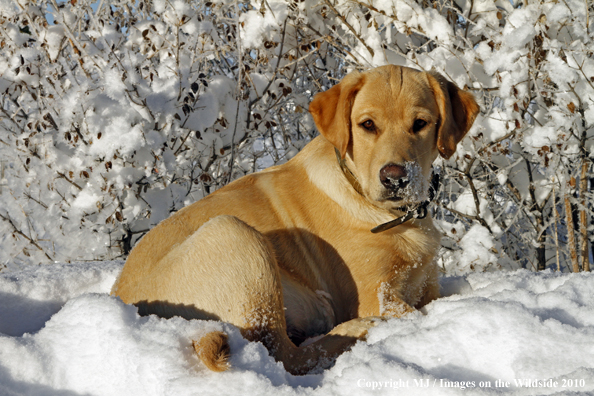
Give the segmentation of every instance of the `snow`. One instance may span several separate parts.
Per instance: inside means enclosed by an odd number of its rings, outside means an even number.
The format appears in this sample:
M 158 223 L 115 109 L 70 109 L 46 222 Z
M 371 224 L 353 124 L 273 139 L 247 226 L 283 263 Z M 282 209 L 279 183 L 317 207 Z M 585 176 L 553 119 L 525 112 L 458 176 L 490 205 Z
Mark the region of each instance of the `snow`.
M 457 264 L 457 268 L 453 269 L 451 273 L 460 274 L 466 273 L 478 266 L 482 268 L 492 265 L 497 262 L 497 256 L 493 253 L 495 248 L 495 243 L 491 234 L 488 229 L 479 224 L 474 224 L 459 241 L 461 249 L 454 257 L 455 264 Z
M 288 15 L 287 4 L 281 1 L 269 1 L 266 8 L 261 7 L 259 11 L 254 10 L 248 11 L 242 14 L 239 19 L 242 26 L 241 35 L 243 48 L 259 48 L 266 39 L 271 36 L 275 29 L 282 24 Z
M 0 1 L 3 36 L 0 60 L 0 90 L 7 115 L 0 124 L 3 133 L 0 155 L 4 193 L 0 200 L 0 235 L 0 395 L 143 394 L 468 394 L 593 392 L 592 307 L 592 275 L 517 272 L 482 272 L 532 266 L 536 239 L 545 233 L 548 265 L 555 253 L 551 239 L 552 210 L 544 210 L 544 227 L 533 227 L 529 186 L 533 184 L 538 207 L 563 196 L 569 179 L 579 174 L 579 136 L 587 134 L 586 150 L 591 154 L 594 119 L 593 60 L 591 56 L 592 26 L 586 26 L 587 2 L 580 0 L 525 2 L 494 0 L 456 1 L 457 8 L 425 8 L 414 0 L 376 0 L 373 11 L 362 2 L 332 1 L 341 18 L 321 2 L 272 0 L 238 3 L 227 0 L 189 3 L 181 0 L 143 2 L 145 9 L 116 5 L 98 8 L 88 20 L 88 2 L 64 2 L 58 11 L 46 3 Z M 436 261 L 447 275 L 441 281 L 445 297 L 429 305 L 424 313 L 382 323 L 326 372 L 300 377 L 291 376 L 270 357 L 262 345 L 245 341 L 235 327 L 222 323 L 138 317 L 136 309 L 108 295 L 123 262 L 54 263 L 58 261 L 113 258 L 123 254 L 118 244 L 129 232 L 139 235 L 175 211 L 207 194 L 241 173 L 282 163 L 297 153 L 316 132 L 306 109 L 313 94 L 335 84 L 345 70 L 363 69 L 388 63 L 438 71 L 461 87 L 470 86 L 484 110 L 450 162 L 440 161 L 447 177 L 472 170 L 476 195 L 460 177 L 443 178 L 447 207 L 435 210 L 445 242 Z M 190 341 L 215 328 L 230 333 L 234 370 L 221 374 L 210 373 L 197 360 Z M 412 180 L 406 191 L 413 197 L 426 192 L 412 163 L 407 165 Z M 519 390 L 512 388 L 516 380 L 545 381 L 543 389 Z M 561 266 L 568 269 L 567 233 L 560 227 Z M 481 220 L 469 224 L 448 212 L 448 208 Z M 586 382 L 568 390 L 563 379 Z M 341 16 L 355 29 L 356 36 L 345 26 Z M 509 194 L 510 187 L 519 193 L 519 200 Z M 350 48 L 350 55 L 332 48 Z M 61 23 L 44 23 L 47 16 Z
M 110 123 L 105 127 L 104 132 L 105 136 L 101 139 L 96 140 L 90 150 L 91 153 L 97 155 L 102 154 L 108 157 L 112 157 L 117 150 L 122 154 L 127 155 L 132 153 L 137 149 L 145 145 L 142 130 L 142 125 L 138 124 L 133 126 L 130 125 L 130 120 L 125 117 L 113 117 Z
M 369 332 L 367 342 L 361 342 L 339 357 L 334 367 L 323 372 L 299 377 L 290 375 L 270 357 L 262 344 L 246 342 L 235 327 L 220 322 L 140 317 L 135 307 L 126 305 L 108 293 L 123 263 L 110 261 L 32 266 L 22 270 L 6 269 L 0 274 L 0 395 L 234 395 L 238 394 L 331 395 L 401 394 L 406 395 L 484 395 L 507 394 L 524 395 L 567 394 L 571 392 L 594 393 L 594 294 L 594 275 L 590 273 L 566 274 L 552 272 L 504 271 L 445 277 L 440 280 L 443 297 L 429 304 L 424 311 L 381 323 Z M 232 370 L 214 374 L 200 364 L 191 346 L 191 341 L 212 330 L 225 330 L 230 336 Z M 534 387 L 518 387 L 520 380 L 524 386 L 527 380 Z
M 86 190 L 82 190 L 78 195 L 72 204 L 73 207 L 81 211 L 84 210 L 91 210 L 95 206 L 97 202 L 100 202 L 101 198 L 98 194 Z
M 402 189 L 401 196 L 413 202 L 421 202 L 428 199 L 429 183 L 423 175 L 421 166 L 417 162 L 411 161 L 407 161 L 404 165 L 407 176 L 402 180 L 410 182 Z

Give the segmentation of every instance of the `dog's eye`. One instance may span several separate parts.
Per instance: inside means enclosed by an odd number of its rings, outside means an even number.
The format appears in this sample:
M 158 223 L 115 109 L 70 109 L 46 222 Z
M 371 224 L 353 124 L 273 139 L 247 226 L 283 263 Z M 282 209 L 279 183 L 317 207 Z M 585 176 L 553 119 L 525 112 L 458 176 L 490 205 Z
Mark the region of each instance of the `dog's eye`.
M 362 127 L 368 131 L 373 132 L 376 130 L 375 125 L 373 121 L 371 120 L 367 120 L 361 124 Z
M 413 132 L 416 133 L 423 129 L 427 124 L 426 120 L 418 119 L 414 121 L 413 128 Z

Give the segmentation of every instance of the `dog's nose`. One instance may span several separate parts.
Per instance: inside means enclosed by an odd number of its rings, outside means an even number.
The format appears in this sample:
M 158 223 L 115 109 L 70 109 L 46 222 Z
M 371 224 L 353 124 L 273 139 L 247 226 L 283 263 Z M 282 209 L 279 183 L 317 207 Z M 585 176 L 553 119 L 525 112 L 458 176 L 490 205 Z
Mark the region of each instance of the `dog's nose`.
M 403 166 L 395 164 L 388 164 L 383 167 L 380 171 L 380 180 L 383 185 L 387 188 L 392 190 L 405 187 L 408 183 L 407 172 Z

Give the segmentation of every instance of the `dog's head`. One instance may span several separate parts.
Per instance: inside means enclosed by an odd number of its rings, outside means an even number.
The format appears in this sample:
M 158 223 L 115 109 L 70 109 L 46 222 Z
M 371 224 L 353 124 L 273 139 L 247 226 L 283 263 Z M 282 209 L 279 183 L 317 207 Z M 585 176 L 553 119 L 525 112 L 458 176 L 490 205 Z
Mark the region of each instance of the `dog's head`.
M 408 68 L 389 65 L 363 73 L 352 72 L 331 89 L 316 95 L 310 106 L 310 111 L 321 134 L 335 146 L 357 178 L 363 194 L 376 205 L 390 210 L 422 201 L 426 199 L 432 163 L 438 155 L 448 159 L 455 151 L 457 144 L 469 130 L 479 110 L 472 94 L 463 91 L 437 73 L 425 73 Z

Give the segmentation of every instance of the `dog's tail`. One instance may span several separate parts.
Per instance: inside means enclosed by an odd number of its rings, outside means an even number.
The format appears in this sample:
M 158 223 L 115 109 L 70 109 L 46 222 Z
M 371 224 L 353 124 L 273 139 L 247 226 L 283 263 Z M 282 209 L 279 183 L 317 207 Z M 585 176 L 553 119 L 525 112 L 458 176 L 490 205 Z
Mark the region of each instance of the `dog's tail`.
M 228 361 L 230 354 L 230 349 L 227 334 L 219 331 L 214 331 L 205 335 L 198 341 L 193 341 L 193 346 L 197 354 L 203 363 L 211 370 L 217 372 L 225 371 L 231 367 Z

